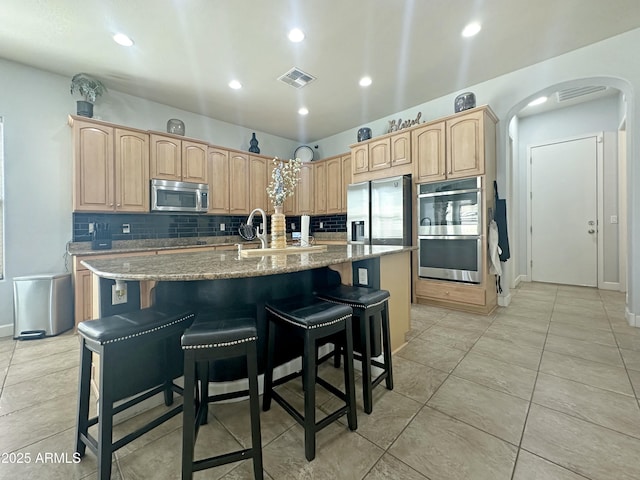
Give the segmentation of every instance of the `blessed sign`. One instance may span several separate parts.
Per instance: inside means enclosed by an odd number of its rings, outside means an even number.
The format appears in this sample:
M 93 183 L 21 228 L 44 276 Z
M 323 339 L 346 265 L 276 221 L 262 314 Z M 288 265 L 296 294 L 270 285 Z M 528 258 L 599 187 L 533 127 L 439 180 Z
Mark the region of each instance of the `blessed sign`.
M 419 111 L 415 119 L 402 121 L 402 119 L 394 120 L 389 121 L 389 128 L 387 133 L 391 133 L 420 123 L 421 113 Z

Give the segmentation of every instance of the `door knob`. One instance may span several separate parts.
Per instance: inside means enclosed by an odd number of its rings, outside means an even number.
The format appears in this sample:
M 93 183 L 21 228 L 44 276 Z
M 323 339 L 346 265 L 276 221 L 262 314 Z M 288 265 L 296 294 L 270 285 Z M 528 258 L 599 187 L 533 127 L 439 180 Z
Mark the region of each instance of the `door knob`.
M 589 228 L 588 233 L 592 234 L 596 232 L 595 231 L 594 229 L 590 229 Z

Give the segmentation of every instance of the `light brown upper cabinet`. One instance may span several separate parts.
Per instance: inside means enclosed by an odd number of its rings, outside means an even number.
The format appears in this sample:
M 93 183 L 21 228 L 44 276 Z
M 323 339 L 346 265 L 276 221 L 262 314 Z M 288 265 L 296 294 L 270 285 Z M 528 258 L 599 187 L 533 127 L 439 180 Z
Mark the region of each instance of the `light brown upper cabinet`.
M 325 161 L 319 161 L 317 162 L 313 162 L 313 173 L 314 195 L 314 214 L 327 214 L 327 170 Z
M 390 137 L 390 166 L 392 167 L 405 164 L 411 164 L 410 135 L 410 131 L 405 131 L 407 132 L 398 133 Z
M 354 147 L 353 147 L 351 152 L 352 162 L 353 174 L 364 173 L 369 171 L 369 144 L 360 144 Z
M 213 213 L 228 214 L 230 206 L 229 160 L 229 151 L 213 147 L 208 147 L 208 163 L 207 167 L 209 178 L 209 205 L 208 212 Z
M 314 166 L 312 162 L 301 164 L 300 179 L 296 193 L 297 207 L 296 215 L 314 215 Z
M 150 174 L 151 178 L 202 183 L 207 183 L 207 144 L 179 139 L 174 137 L 155 134 L 151 134 L 150 163 Z
M 445 141 L 445 121 L 425 125 L 411 132 L 412 156 L 416 181 L 426 182 L 431 181 L 441 180 L 446 178 Z
M 333 214 L 340 213 L 343 211 L 342 202 L 344 183 L 343 182 L 343 157 L 337 156 L 326 160 L 326 214 Z M 351 173 L 349 170 L 349 176 Z
M 372 171 L 389 168 L 391 164 L 390 150 L 391 146 L 390 138 L 387 137 L 382 139 L 369 142 L 369 171 Z
M 434 181 L 450 178 L 460 178 L 486 174 L 486 162 L 494 162 L 495 150 L 495 126 L 497 119 L 488 107 L 480 107 L 467 113 L 461 113 L 439 122 L 434 122 L 412 130 L 412 156 L 416 181 Z M 487 152 L 489 148 L 493 153 Z
M 73 180 L 73 211 L 111 212 L 116 211 L 127 212 L 149 212 L 149 136 L 143 132 L 119 128 L 97 121 L 91 121 L 69 116 L 69 123 L 73 129 L 73 151 L 74 157 Z
M 266 190 L 268 183 L 267 174 L 271 172 L 268 167 L 268 161 L 265 157 L 250 156 L 249 163 L 249 206 L 251 210 L 255 208 L 262 208 L 265 212 L 269 212 L 269 204 L 271 203 L 268 198 Z
M 351 155 L 346 154 L 341 157 L 342 163 L 342 182 L 341 195 L 342 199 L 341 204 L 341 210 L 339 211 L 346 213 L 347 209 L 347 195 L 348 185 L 352 183 L 352 159 Z
M 248 155 L 241 152 L 229 151 L 229 173 L 230 195 L 230 205 L 229 214 L 249 214 L 251 210 L 250 202 L 249 185 L 250 171 Z

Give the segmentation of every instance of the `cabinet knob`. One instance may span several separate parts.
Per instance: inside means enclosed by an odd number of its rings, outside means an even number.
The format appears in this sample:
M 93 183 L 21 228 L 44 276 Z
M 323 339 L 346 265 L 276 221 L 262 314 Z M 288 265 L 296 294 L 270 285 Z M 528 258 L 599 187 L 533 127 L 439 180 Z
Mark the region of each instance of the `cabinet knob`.
M 108 205 L 112 207 L 112 206 L 115 204 L 111 203 Z
M 449 291 L 445 291 L 445 295 L 447 295 L 447 296 L 451 293 Z
M 119 203 L 115 206 L 120 207 L 121 207 L 121 204 Z

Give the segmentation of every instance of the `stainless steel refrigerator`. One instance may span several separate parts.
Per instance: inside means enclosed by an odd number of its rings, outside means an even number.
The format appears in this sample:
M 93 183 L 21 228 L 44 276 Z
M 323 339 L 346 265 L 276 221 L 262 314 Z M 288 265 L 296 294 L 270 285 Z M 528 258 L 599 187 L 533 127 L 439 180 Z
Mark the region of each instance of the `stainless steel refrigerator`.
M 409 175 L 401 176 L 352 184 L 348 186 L 347 195 L 347 223 L 348 243 L 355 244 L 388 245 L 412 245 L 411 228 L 411 179 Z

